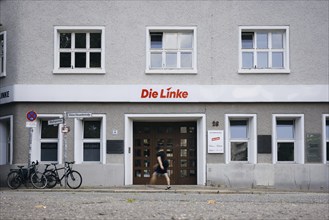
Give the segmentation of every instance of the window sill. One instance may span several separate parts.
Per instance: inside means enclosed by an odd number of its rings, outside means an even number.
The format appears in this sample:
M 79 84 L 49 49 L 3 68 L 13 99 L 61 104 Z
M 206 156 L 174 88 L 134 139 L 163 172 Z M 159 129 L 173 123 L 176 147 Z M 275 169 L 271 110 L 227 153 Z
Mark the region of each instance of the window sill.
M 187 69 L 166 69 L 168 70 L 160 69 L 146 69 L 145 72 L 146 74 L 155 75 L 159 74 L 160 75 L 166 74 L 171 75 L 195 75 L 197 74 L 197 70 Z
M 93 69 L 84 69 L 86 68 L 76 69 L 67 68 L 64 68 L 60 69 L 55 69 L 53 70 L 53 74 L 72 74 L 76 75 L 81 74 L 104 74 L 106 73 L 104 69 L 97 68 Z
M 288 74 L 290 73 L 290 69 L 239 69 L 238 72 L 240 74 Z

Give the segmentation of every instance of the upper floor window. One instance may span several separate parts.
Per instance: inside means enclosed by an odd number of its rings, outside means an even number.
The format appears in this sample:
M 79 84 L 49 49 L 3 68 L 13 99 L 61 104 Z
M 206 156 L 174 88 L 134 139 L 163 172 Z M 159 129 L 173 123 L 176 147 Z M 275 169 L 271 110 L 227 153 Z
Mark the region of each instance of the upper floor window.
M 105 39 L 105 31 L 104 27 L 55 27 L 55 55 L 54 53 L 55 60 L 54 69 L 53 73 L 89 73 L 100 74 L 105 73 L 105 66 L 104 62 L 105 56 L 105 47 L 104 43 Z
M 287 26 L 279 27 L 270 27 L 240 27 L 239 30 L 240 36 L 239 45 L 239 73 L 289 73 L 289 29 Z
M 0 32 L 0 77 L 6 76 L 6 31 L 2 32 Z
M 147 50 L 146 73 L 150 73 L 187 74 L 193 74 L 197 73 L 196 62 L 196 27 L 148 27 L 146 35 L 147 35 L 146 46 Z

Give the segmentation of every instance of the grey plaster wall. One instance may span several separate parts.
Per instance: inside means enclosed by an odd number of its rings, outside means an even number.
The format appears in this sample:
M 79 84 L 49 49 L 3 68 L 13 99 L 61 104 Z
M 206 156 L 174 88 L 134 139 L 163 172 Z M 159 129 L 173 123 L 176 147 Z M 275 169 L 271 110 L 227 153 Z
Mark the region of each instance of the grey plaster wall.
M 80 0 L 62 1 L 58 0 L 46 1 L 21 1 L 1 0 L 0 5 L 0 16 L 1 30 L 7 31 L 7 77 L 0 79 L 1 86 L 16 84 L 157 84 L 304 84 L 324 84 L 328 82 L 328 1 L 221 1 L 206 1 L 202 0 L 184 1 L 150 1 L 146 0 L 136 1 L 84 1 Z M 162 76 L 145 74 L 145 62 L 146 26 L 184 26 L 193 25 L 197 26 L 197 52 L 198 74 L 187 76 L 176 76 L 168 75 Z M 102 75 L 56 75 L 52 74 L 54 59 L 54 29 L 55 25 L 90 26 L 97 25 L 105 27 L 106 39 L 106 54 L 105 58 L 106 74 Z M 288 25 L 290 30 L 290 74 L 265 74 L 243 75 L 237 73 L 238 67 L 238 29 L 239 25 L 257 25 L 261 26 Z

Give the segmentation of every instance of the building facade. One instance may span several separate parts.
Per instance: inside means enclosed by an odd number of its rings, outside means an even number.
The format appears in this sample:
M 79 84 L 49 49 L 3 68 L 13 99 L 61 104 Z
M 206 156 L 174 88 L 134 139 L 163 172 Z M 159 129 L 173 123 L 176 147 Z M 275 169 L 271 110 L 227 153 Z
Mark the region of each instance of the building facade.
M 74 168 L 81 172 L 84 186 L 115 186 L 148 184 L 156 160 L 155 155 L 157 145 L 163 147 L 170 163 L 169 172 L 173 185 L 208 185 L 224 187 L 264 187 L 325 190 L 329 189 L 329 144 L 328 1 L 210 1 L 202 0 L 180 1 L 131 1 L 127 0 L 87 1 L 74 0 L 66 1 L 18 1 L 2 0 L 0 4 L 0 39 L 1 43 L 0 64 L 1 103 L 0 108 L 0 156 L 1 184 L 5 184 L 7 173 L 11 167 L 37 160 L 42 164 L 54 162 L 75 161 Z

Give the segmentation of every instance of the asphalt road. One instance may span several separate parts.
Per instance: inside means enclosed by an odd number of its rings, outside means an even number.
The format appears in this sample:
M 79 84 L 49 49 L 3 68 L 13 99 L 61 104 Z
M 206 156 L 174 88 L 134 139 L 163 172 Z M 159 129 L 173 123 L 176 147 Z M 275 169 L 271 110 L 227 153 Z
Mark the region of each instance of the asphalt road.
M 183 193 L 171 191 L 167 192 L 98 192 L 88 191 L 84 192 L 71 190 L 63 191 L 45 191 L 41 190 L 23 191 L 7 190 L 0 190 L 0 215 L 2 220 L 13 219 L 118 219 L 132 219 L 136 220 L 143 219 L 168 219 L 172 220 L 181 219 L 254 219 L 278 220 L 282 219 L 329 220 L 329 193 L 281 192 L 261 193 L 231 193 L 227 194 L 205 193 Z

